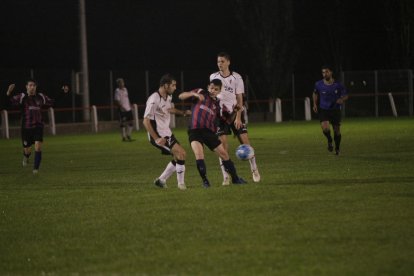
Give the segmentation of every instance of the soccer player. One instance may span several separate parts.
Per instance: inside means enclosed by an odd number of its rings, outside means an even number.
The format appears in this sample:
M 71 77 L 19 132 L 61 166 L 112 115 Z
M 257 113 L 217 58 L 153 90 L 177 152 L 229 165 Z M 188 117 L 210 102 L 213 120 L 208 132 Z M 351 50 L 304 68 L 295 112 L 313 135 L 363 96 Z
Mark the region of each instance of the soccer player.
M 175 171 L 177 174 L 178 188 L 182 190 L 187 189 L 184 181 L 186 152 L 176 139 L 169 126 L 171 114 L 176 114 L 186 116 L 191 114 L 190 110 L 183 111 L 173 108 L 171 104 L 172 99 L 172 95 L 176 89 L 176 80 L 171 74 L 167 74 L 161 77 L 159 89 L 148 98 L 144 115 L 143 123 L 148 133 L 149 140 L 152 145 L 161 150 L 162 154 L 173 156 L 173 160 L 169 162 L 163 173 L 154 181 L 155 185 L 163 188 L 167 188 L 166 181 Z
M 208 91 L 201 89 L 196 89 L 189 92 L 183 92 L 178 97 L 182 100 L 192 98 L 193 102 L 192 109 L 192 114 L 188 132 L 190 145 L 195 155 L 196 161 L 196 165 L 203 182 L 203 186 L 207 189 L 210 185 L 207 175 L 206 165 L 204 161 L 204 152 L 203 145 L 205 144 L 210 150 L 215 152 L 221 159 L 224 167 L 231 176 L 233 184 L 242 184 L 246 183 L 243 179 L 238 177 L 235 167 L 223 145 L 215 133 L 216 133 L 216 120 L 220 113 L 219 100 L 218 102 L 217 95 L 221 92 L 222 82 L 218 79 L 212 79 L 208 87 Z
M 240 144 L 250 144 L 248 133 L 243 114 L 244 109 L 243 104 L 244 85 L 242 77 L 237 73 L 229 70 L 230 62 L 230 54 L 222 52 L 217 55 L 217 63 L 219 71 L 210 75 L 210 80 L 219 79 L 222 81 L 222 89 L 218 97 L 220 101 L 220 107 L 223 113 L 231 113 L 236 112 L 235 120 L 230 122 L 221 120 L 217 130 L 217 133 L 226 151 L 228 152 L 228 141 L 227 136 L 233 132 L 238 138 Z M 254 182 L 260 182 L 260 176 L 256 162 L 255 155 L 249 161 Z M 223 176 L 223 185 L 229 185 L 229 177 L 221 159 L 219 159 Z
M 23 150 L 23 160 L 22 164 L 24 167 L 28 164 L 31 153 L 31 147 L 34 143 L 35 153 L 33 171 L 33 175 L 38 173 L 42 158 L 43 131 L 44 125 L 41 112 L 42 107 L 52 106 L 53 101 L 45 95 L 41 93 L 37 93 L 37 84 L 35 80 L 31 79 L 26 82 L 26 92 L 15 95 L 10 99 L 13 105 L 21 107 L 22 119 L 22 126 L 21 130 Z M 15 84 L 11 84 L 8 88 L 7 92 L 7 96 L 11 96 L 15 87 Z
M 118 106 L 119 110 L 119 118 L 121 131 L 122 141 L 127 141 L 132 142 L 131 135 L 133 127 L 133 118 L 130 101 L 128 95 L 128 91 L 122 78 L 119 78 L 116 80 L 118 87 L 115 91 L 115 98 L 114 96 L 115 101 Z
M 313 110 L 315 113 L 319 113 L 319 117 L 323 133 L 326 136 L 328 144 L 328 151 L 332 152 L 333 150 L 332 140 L 330 128 L 330 124 L 332 124 L 334 133 L 335 151 L 336 155 L 339 155 L 340 151 L 341 135 L 340 129 L 341 121 L 341 109 L 342 105 L 348 98 L 347 92 L 344 86 L 333 78 L 332 68 L 326 65 L 321 67 L 323 79 L 315 83 L 313 94 Z M 318 100 L 319 102 L 319 108 L 318 105 Z

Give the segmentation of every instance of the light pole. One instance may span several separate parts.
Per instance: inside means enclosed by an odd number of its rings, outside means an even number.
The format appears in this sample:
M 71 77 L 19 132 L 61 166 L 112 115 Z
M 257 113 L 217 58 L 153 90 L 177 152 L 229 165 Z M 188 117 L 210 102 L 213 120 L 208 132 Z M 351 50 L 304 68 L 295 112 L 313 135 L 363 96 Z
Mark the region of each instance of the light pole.
M 89 76 L 88 65 L 87 44 L 86 21 L 85 0 L 79 0 L 79 5 L 80 39 L 80 45 L 81 61 L 80 59 L 81 67 L 81 71 L 82 93 L 82 97 L 83 117 L 84 121 L 90 121 L 90 116 L 89 105 L 90 107 L 89 98 Z

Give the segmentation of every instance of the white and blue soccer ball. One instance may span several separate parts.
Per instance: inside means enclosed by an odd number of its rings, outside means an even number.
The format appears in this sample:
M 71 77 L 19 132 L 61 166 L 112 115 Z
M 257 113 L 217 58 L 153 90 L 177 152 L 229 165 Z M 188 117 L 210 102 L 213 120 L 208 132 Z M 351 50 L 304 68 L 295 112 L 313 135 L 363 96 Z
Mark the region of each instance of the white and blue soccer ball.
M 254 157 L 254 150 L 251 146 L 246 144 L 241 144 L 243 145 L 238 146 L 235 153 L 237 158 L 244 161 L 248 160 Z

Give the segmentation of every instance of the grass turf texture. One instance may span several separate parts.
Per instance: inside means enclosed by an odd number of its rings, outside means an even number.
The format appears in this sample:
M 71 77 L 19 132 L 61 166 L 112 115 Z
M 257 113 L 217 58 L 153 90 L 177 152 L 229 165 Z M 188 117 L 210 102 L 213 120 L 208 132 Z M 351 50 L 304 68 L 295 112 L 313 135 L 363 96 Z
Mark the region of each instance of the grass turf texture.
M 259 124 L 250 126 L 250 137 L 256 153 L 263 181 L 259 184 L 252 183 L 248 162 L 235 161 L 239 174 L 250 181 L 247 185 L 222 187 L 217 158 L 210 152 L 206 153 L 207 169 L 212 188 L 204 189 L 195 166 L 195 162 L 184 130 L 176 130 L 175 134 L 187 151 L 186 191 L 177 190 L 175 174 L 168 182 L 169 188 L 162 190 L 152 184 L 169 160 L 149 144 L 143 131 L 134 134 L 135 143 L 121 143 L 118 133 L 90 135 L 46 137 L 40 174 L 33 177 L 30 167 L 21 168 L 20 140 L 0 140 L 0 274 L 81 273 L 129 273 L 155 275 L 210 274 L 244 275 L 271 274 L 411 274 L 414 269 L 414 119 L 359 120 L 346 120 L 343 125 L 342 155 L 338 157 L 326 150 L 326 142 L 317 122 L 296 122 L 277 124 Z M 236 141 L 231 138 L 231 155 L 234 160 Z

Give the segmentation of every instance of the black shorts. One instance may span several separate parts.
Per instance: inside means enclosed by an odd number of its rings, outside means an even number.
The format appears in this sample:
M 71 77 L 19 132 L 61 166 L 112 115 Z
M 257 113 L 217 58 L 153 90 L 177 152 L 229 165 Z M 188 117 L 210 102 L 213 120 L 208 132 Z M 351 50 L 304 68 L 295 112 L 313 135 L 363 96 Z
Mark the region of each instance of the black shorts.
M 172 155 L 171 149 L 172 149 L 175 144 L 180 144 L 173 134 L 169 137 L 164 137 L 166 140 L 166 144 L 163 146 L 158 145 L 152 137 L 148 134 L 149 140 L 152 145 L 161 150 L 161 154 L 166 155 Z
M 341 122 L 341 110 L 339 109 L 325 110 L 327 109 L 319 109 L 319 116 L 320 122 L 327 121 L 329 121 L 332 125 L 339 126 L 340 126 Z
M 35 141 L 43 142 L 43 127 L 37 127 L 33 128 L 22 128 L 21 131 L 22 143 L 23 147 L 29 147 L 34 144 Z
M 133 117 L 132 110 L 128 111 L 125 112 L 119 111 L 119 120 L 122 127 L 124 122 L 132 121 L 133 119 Z
M 218 147 L 221 143 L 221 142 L 218 137 L 212 130 L 205 128 L 201 129 L 190 129 L 188 130 L 189 142 L 195 141 L 199 142 L 204 145 L 204 144 L 212 151 Z
M 247 125 L 245 123 L 245 118 L 244 114 L 245 110 L 244 110 L 241 115 L 241 119 L 242 125 L 239 129 L 236 129 L 234 122 L 235 118 L 231 123 L 229 123 L 221 119 L 218 121 L 217 130 L 216 134 L 219 136 L 226 135 L 231 135 L 232 133 L 237 136 L 240 136 L 241 134 L 248 133 L 247 129 Z

